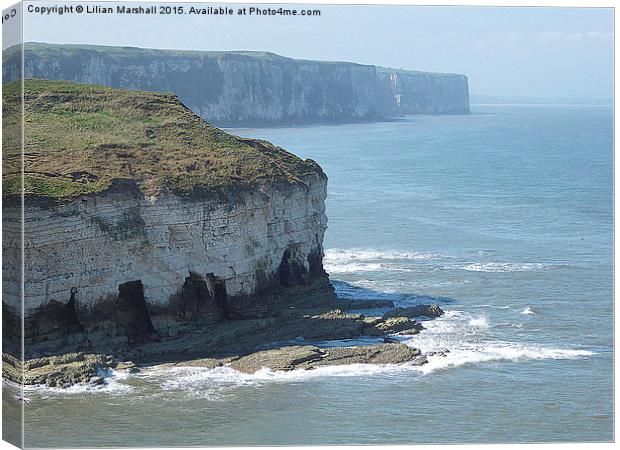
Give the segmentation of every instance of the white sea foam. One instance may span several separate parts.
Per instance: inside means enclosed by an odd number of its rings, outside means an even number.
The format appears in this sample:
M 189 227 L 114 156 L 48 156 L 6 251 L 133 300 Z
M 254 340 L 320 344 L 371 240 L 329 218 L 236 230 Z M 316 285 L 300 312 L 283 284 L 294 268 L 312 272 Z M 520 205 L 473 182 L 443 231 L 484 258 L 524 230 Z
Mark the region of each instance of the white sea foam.
M 327 272 L 332 274 L 339 273 L 346 273 L 369 272 L 379 271 L 386 268 L 385 264 L 377 263 L 367 263 L 367 262 L 339 264 L 330 264 L 329 262 L 325 262 L 324 265 Z
M 587 350 L 549 347 L 537 344 L 511 342 L 494 338 L 492 334 L 492 326 L 486 316 L 477 316 L 461 311 L 447 311 L 443 317 L 425 323 L 426 329 L 406 342 L 409 345 L 420 348 L 424 353 L 447 349 L 449 353 L 444 353 L 445 356 L 437 355 L 430 356 L 427 364 L 418 368 L 424 373 L 431 373 L 437 370 L 461 366 L 469 364 L 480 364 L 490 362 L 537 360 L 554 359 L 572 359 L 585 358 L 595 353 Z
M 163 369 L 155 368 L 143 371 L 139 377 L 159 383 L 164 391 L 180 391 L 192 397 L 202 398 L 214 401 L 221 400 L 225 398 L 234 391 L 241 388 L 255 388 L 271 383 L 305 382 L 315 380 L 322 380 L 326 378 L 365 377 L 381 374 L 409 371 L 420 373 L 419 368 L 411 364 L 384 364 L 380 365 L 366 364 L 351 364 L 345 365 L 320 367 L 310 370 L 274 371 L 268 368 L 263 368 L 252 374 L 242 373 L 228 366 L 217 367 L 213 369 L 185 366 L 177 366 L 173 368 Z
M 488 320 L 485 315 L 480 317 L 472 318 L 468 323 L 470 328 L 479 329 L 485 329 L 489 328 L 489 324 Z
M 387 250 L 382 251 L 370 249 L 344 249 L 334 248 L 325 250 L 324 261 L 331 262 L 358 260 L 368 261 L 389 260 L 429 260 L 446 258 L 448 256 L 442 254 L 426 252 Z
M 425 252 L 407 252 L 392 250 L 383 251 L 368 249 L 341 249 L 335 248 L 326 250 L 323 262 L 326 270 L 330 273 L 335 274 L 352 273 L 384 271 L 401 272 L 408 272 L 415 269 L 407 264 L 413 261 L 424 260 L 430 260 L 444 258 L 445 256 L 440 254 Z
M 529 306 L 527 306 L 522 312 L 521 310 L 521 314 L 526 315 L 534 315 L 535 313 L 533 309 Z
M 431 373 L 437 370 L 462 366 L 468 364 L 478 364 L 492 362 L 510 361 L 515 362 L 529 360 L 562 359 L 574 359 L 587 357 L 594 353 L 588 351 L 580 350 L 549 348 L 532 346 L 524 346 L 516 344 L 498 342 L 493 344 L 455 348 L 451 349 L 449 353 L 445 357 L 437 356 L 430 357 L 428 364 L 420 367 L 420 370 L 425 373 Z
M 123 394 L 137 388 L 125 383 L 127 377 L 136 377 L 147 383 L 159 385 L 164 392 L 169 391 L 181 392 L 185 395 L 215 401 L 221 400 L 241 389 L 252 389 L 271 383 L 306 382 L 328 378 L 384 376 L 388 374 L 395 376 L 405 373 L 421 376 L 428 376 L 434 372 L 469 365 L 480 365 L 488 363 L 513 362 L 532 360 L 582 359 L 594 355 L 591 351 L 572 348 L 560 348 L 531 343 L 512 342 L 496 339 L 497 328 L 505 323 L 494 324 L 488 316 L 455 310 L 448 310 L 442 317 L 424 323 L 426 329 L 413 337 L 400 337 L 401 341 L 410 346 L 418 348 L 427 355 L 428 363 L 421 366 L 410 364 L 385 364 L 381 365 L 361 364 L 321 367 L 312 370 L 274 371 L 264 368 L 253 374 L 241 373 L 226 365 L 212 369 L 188 366 L 156 367 L 145 369 L 134 376 L 125 371 L 111 371 L 105 374 L 105 384 L 101 386 L 74 386 L 67 389 L 43 388 L 43 394 L 64 394 L 105 392 Z M 41 387 L 30 387 L 26 389 L 41 393 Z
M 552 265 L 541 263 L 519 263 L 497 262 L 488 262 L 484 263 L 477 262 L 455 267 L 466 271 L 477 272 L 502 273 L 538 271 L 547 269 Z
M 349 249 L 334 248 L 326 249 L 323 261 L 327 271 L 334 274 L 383 271 L 402 272 L 408 272 L 420 270 L 420 265 L 411 264 L 417 261 L 427 261 L 453 259 L 453 257 L 441 253 L 391 250 L 357 249 Z M 554 264 L 533 262 L 485 262 L 473 261 L 459 264 L 452 263 L 446 264 L 439 264 L 435 266 L 424 265 L 425 270 L 460 270 L 471 272 L 504 273 L 541 271 L 553 268 Z
M 67 388 L 49 387 L 45 385 L 24 385 L 24 391 L 32 394 L 55 395 L 78 394 L 94 394 L 98 393 L 115 394 L 123 395 L 133 391 L 133 387 L 123 382 L 130 377 L 129 371 L 117 371 L 110 369 L 103 371 L 99 371 L 98 375 L 104 378 L 104 383 L 99 385 L 83 384 L 76 384 Z
M 241 373 L 227 366 L 212 369 L 184 366 L 176 366 L 172 368 L 154 368 L 143 371 L 139 376 L 159 383 L 164 390 L 182 391 L 187 395 L 216 400 L 224 398 L 236 389 L 259 387 L 268 383 L 304 382 L 328 378 L 349 377 L 370 377 L 378 375 L 410 373 L 422 376 L 438 371 L 468 365 L 474 365 L 495 362 L 514 362 L 532 360 L 587 358 L 595 353 L 590 351 L 577 349 L 548 347 L 543 345 L 519 343 L 497 340 L 492 337 L 493 325 L 486 316 L 475 315 L 462 311 L 447 311 L 443 317 L 425 323 L 426 330 L 410 338 L 402 338 L 402 342 L 413 347 L 420 348 L 423 353 L 430 353 L 427 364 L 420 366 L 412 364 L 356 364 L 326 367 L 320 367 L 313 370 L 274 371 L 264 368 L 253 374 Z
M 498 305 L 484 304 L 481 304 L 477 305 L 472 305 L 468 307 L 473 308 L 482 308 L 486 309 L 489 308 L 503 310 L 507 310 L 511 308 L 511 306 L 509 305 Z

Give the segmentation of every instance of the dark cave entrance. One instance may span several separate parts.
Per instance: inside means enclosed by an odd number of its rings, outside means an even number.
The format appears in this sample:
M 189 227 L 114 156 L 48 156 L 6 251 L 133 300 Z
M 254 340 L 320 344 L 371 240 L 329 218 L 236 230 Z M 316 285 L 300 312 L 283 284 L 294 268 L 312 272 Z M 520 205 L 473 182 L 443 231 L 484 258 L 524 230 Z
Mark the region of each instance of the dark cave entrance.
M 70 333 L 83 332 L 84 328 L 78 318 L 76 310 L 76 303 L 75 298 L 77 291 L 74 287 L 71 291 L 70 299 L 68 303 L 62 307 L 58 315 L 60 319 L 64 326 L 64 333 Z
M 56 300 L 52 300 L 39 308 L 36 314 L 25 318 L 25 336 L 31 338 L 35 341 L 59 339 L 63 338 L 70 334 L 84 332 L 84 328 L 77 315 L 75 298 L 77 290 L 72 288 L 69 301 L 65 304 Z
M 119 285 L 119 293 L 115 313 L 117 323 L 123 327 L 129 343 L 137 343 L 146 341 L 156 333 L 152 324 L 144 295 L 143 286 L 141 280 L 124 283 Z
M 228 306 L 227 299 L 226 286 L 225 281 L 221 279 L 216 277 L 212 274 L 208 274 L 207 277 L 211 284 L 213 288 L 213 296 L 214 302 L 216 306 L 221 313 L 224 319 L 228 319 Z
M 181 302 L 179 306 L 179 314 L 182 320 L 190 321 L 201 316 L 202 314 L 206 312 L 208 301 L 210 294 L 208 287 L 204 279 L 198 275 L 190 272 L 190 276 L 186 278 L 182 288 Z
M 322 260 L 323 256 L 321 247 L 318 247 L 309 253 L 307 258 L 309 269 L 309 275 L 313 278 L 317 278 L 326 274 L 324 269 Z M 318 241 L 318 235 L 317 238 Z
M 284 287 L 288 287 L 307 283 L 307 271 L 303 264 L 298 259 L 297 251 L 292 246 L 291 248 L 286 249 L 283 255 L 278 271 L 279 273 L 280 285 Z
M 226 291 L 225 281 L 209 273 L 205 278 L 195 273 L 190 272 L 190 276 L 186 278 L 182 288 L 180 301 L 178 305 L 179 316 L 185 321 L 195 321 L 207 323 L 217 323 L 228 318 L 227 296 Z

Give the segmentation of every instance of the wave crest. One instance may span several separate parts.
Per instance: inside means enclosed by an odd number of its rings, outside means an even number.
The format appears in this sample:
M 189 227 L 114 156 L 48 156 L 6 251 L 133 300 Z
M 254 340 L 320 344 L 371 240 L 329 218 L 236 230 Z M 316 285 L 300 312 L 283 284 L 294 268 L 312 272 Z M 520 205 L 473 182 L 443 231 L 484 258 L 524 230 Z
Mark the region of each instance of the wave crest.
M 551 267 L 551 264 L 539 263 L 518 263 L 496 262 L 488 262 L 484 263 L 472 263 L 461 266 L 459 268 L 466 271 L 479 272 L 501 273 L 522 272 L 545 270 Z
M 325 250 L 324 259 L 330 262 L 340 261 L 363 260 L 367 261 L 386 260 L 429 260 L 446 258 L 448 256 L 436 253 L 411 251 L 384 250 L 362 249 L 347 249 L 333 248 Z

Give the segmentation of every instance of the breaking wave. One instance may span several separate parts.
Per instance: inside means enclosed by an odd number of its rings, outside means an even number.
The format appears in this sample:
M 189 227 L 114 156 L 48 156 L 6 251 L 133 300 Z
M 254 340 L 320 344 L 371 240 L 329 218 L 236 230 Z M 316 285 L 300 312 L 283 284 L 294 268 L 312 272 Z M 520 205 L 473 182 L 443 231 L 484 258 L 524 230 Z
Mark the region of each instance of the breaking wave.
M 428 358 L 428 364 L 419 367 L 420 371 L 427 374 L 438 370 L 451 368 L 471 364 L 478 364 L 490 362 L 514 362 L 530 360 L 552 360 L 588 358 L 596 353 L 587 350 L 549 347 L 537 344 L 521 343 L 495 339 L 492 334 L 485 331 L 493 328 L 486 317 L 473 315 L 463 311 L 447 311 L 443 317 L 425 323 L 425 330 L 408 340 L 406 344 L 419 348 L 425 353 L 439 352 Z
M 426 252 L 407 252 L 392 250 L 381 251 L 368 249 L 342 249 L 334 248 L 325 250 L 324 260 L 330 262 L 360 260 L 429 260 L 446 258 L 448 256 L 442 254 Z
M 344 249 L 334 248 L 326 250 L 323 261 L 326 269 L 329 273 L 340 274 L 347 274 L 384 271 L 397 272 L 410 272 L 418 270 L 423 267 L 427 270 L 454 270 L 470 272 L 503 273 L 528 272 L 542 271 L 564 266 L 560 264 L 533 262 L 508 262 L 470 261 L 456 262 L 454 257 L 439 253 L 389 250 L 383 251 L 367 249 Z M 480 257 L 484 255 L 479 252 Z
M 435 372 L 467 365 L 475 365 L 496 362 L 515 362 L 531 360 L 564 360 L 588 358 L 596 353 L 587 350 L 549 347 L 543 345 L 519 343 L 493 339 L 488 334 L 494 327 L 485 316 L 477 316 L 461 311 L 447 311 L 443 317 L 425 323 L 425 329 L 420 334 L 410 337 L 398 337 L 404 344 L 421 349 L 429 363 L 419 366 L 411 363 L 399 364 L 356 364 L 322 367 L 311 370 L 275 371 L 264 368 L 252 374 L 242 373 L 228 366 L 223 366 L 210 369 L 192 366 L 154 367 L 144 369 L 138 374 L 111 371 L 106 378 L 106 384 L 99 386 L 76 385 L 66 389 L 27 386 L 24 393 L 41 395 L 82 394 L 104 393 L 124 394 L 140 388 L 125 383 L 128 378 L 140 379 L 143 384 L 158 386 L 161 391 L 157 394 L 164 398 L 176 398 L 169 393 L 181 393 L 186 396 L 214 401 L 220 401 L 238 393 L 240 389 L 255 389 L 270 383 L 310 382 L 328 378 L 390 376 L 427 376 Z
M 118 371 L 111 369 L 100 371 L 97 374 L 103 378 L 103 384 L 96 385 L 86 384 L 76 384 L 67 388 L 51 387 L 44 385 L 24 385 L 24 393 L 28 393 L 32 395 L 37 394 L 46 396 L 53 395 L 80 394 L 94 394 L 101 393 L 117 395 L 124 395 L 134 390 L 134 387 L 124 382 L 132 375 L 127 371 Z
M 485 263 L 472 263 L 461 266 L 459 268 L 466 271 L 477 272 L 501 273 L 522 272 L 546 270 L 553 265 L 541 263 L 517 263 L 495 262 L 487 262 Z
M 330 273 L 347 273 L 368 272 L 372 272 L 382 270 L 387 268 L 384 264 L 376 263 L 357 263 L 337 264 L 333 264 L 325 263 L 325 269 Z
M 408 271 L 412 270 L 411 263 L 415 261 L 426 261 L 446 258 L 447 256 L 435 253 L 423 252 L 407 252 L 391 250 L 382 251 L 367 249 L 326 249 L 323 262 L 328 273 L 336 273 L 340 274 L 345 273 L 372 272 L 385 270 L 394 271 Z
M 468 325 L 473 329 L 485 329 L 489 328 L 489 326 L 488 319 L 484 316 L 480 316 L 482 317 L 477 317 L 470 320 L 469 319 Z
M 267 384 L 320 381 L 329 378 L 370 377 L 378 375 L 395 374 L 409 372 L 422 376 L 418 366 L 411 364 L 383 364 L 379 365 L 367 364 L 350 364 L 346 365 L 319 367 L 312 370 L 273 371 L 268 368 L 263 368 L 252 374 L 243 373 L 227 366 L 218 367 L 213 369 L 187 366 L 179 366 L 164 369 L 154 368 L 145 370 L 139 376 L 145 380 L 159 384 L 164 392 L 176 392 L 195 398 L 200 398 L 215 401 L 223 400 L 227 397 L 234 394 L 240 389 L 256 389 Z
M 172 391 L 191 397 L 217 401 L 238 393 L 240 389 L 254 389 L 269 383 L 303 382 L 331 378 L 389 376 L 427 376 L 435 372 L 468 365 L 483 365 L 487 363 L 516 362 L 532 360 L 567 360 L 588 358 L 596 353 L 580 348 L 563 348 L 527 342 L 512 341 L 500 332 L 508 328 L 520 329 L 523 324 L 508 322 L 493 323 L 491 311 L 498 308 L 511 311 L 513 315 L 534 313 L 530 306 L 522 310 L 487 304 L 477 304 L 472 312 L 448 309 L 442 317 L 424 322 L 425 330 L 414 336 L 396 336 L 401 342 L 421 350 L 429 362 L 420 366 L 412 364 L 356 364 L 316 368 L 312 370 L 296 370 L 284 372 L 277 372 L 264 368 L 252 374 L 246 374 L 225 366 L 210 369 L 187 365 L 159 366 L 144 369 L 135 375 L 125 371 L 109 371 L 103 374 L 105 383 L 99 386 L 81 385 L 63 389 L 38 386 L 26 387 L 25 395 L 94 394 L 98 393 L 123 394 L 137 390 L 141 396 L 144 386 L 156 387 L 157 394 L 164 398 L 176 398 L 168 395 Z M 339 296 L 344 293 L 352 297 L 359 298 L 364 289 L 342 282 L 334 282 Z M 403 294 L 380 292 L 371 292 L 372 298 L 384 298 L 396 301 L 403 300 Z M 336 342 L 312 343 L 316 345 L 334 345 Z M 351 345 L 360 343 L 345 342 L 340 345 Z M 407 298 L 407 304 L 412 300 Z
M 586 358 L 595 354 L 589 350 L 550 347 L 536 344 L 527 344 L 494 339 L 492 333 L 494 326 L 486 316 L 475 315 L 462 311 L 447 311 L 443 317 L 425 323 L 425 330 L 419 334 L 411 337 L 398 337 L 404 344 L 421 349 L 423 354 L 427 354 L 428 363 L 421 366 L 410 364 L 356 364 L 326 367 L 320 367 L 313 370 L 296 370 L 284 372 L 277 372 L 264 368 L 253 374 L 245 374 L 226 366 L 210 369 L 185 366 L 163 369 L 155 368 L 145 371 L 141 376 L 159 382 L 164 390 L 186 392 L 190 395 L 215 400 L 220 400 L 236 389 L 259 387 L 268 383 L 304 382 L 327 378 L 350 377 L 365 377 L 406 374 L 425 376 L 437 371 L 450 369 L 466 365 L 474 365 L 495 362 L 515 362 L 531 360 L 565 360 Z

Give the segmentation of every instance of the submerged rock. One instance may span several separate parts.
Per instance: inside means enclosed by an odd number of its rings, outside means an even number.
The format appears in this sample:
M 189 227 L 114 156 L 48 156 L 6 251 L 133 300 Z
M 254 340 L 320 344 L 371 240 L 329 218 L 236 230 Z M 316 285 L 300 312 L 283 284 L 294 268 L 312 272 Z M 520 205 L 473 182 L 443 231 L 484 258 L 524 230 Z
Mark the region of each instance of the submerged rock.
M 90 378 L 90 384 L 95 385 L 100 385 L 104 383 L 104 381 L 103 377 L 97 376 Z
M 119 370 L 124 370 L 129 369 L 130 371 L 134 369 L 136 369 L 136 365 L 134 362 L 130 361 L 124 361 L 122 362 L 118 362 L 114 367 L 114 369 Z
M 385 333 L 394 334 L 412 335 L 420 333 L 418 332 L 423 329 L 422 325 L 414 320 L 411 320 L 406 317 L 392 317 L 394 318 L 381 319 L 383 320 L 374 326 Z
M 446 349 L 438 349 L 438 350 L 426 352 L 426 356 L 433 356 L 438 355 L 436 356 L 446 357 L 449 352 L 450 354 L 450 350 Z
M 382 316 L 384 319 L 396 317 L 403 317 L 412 318 L 424 316 L 434 318 L 442 316 L 444 312 L 438 305 L 432 304 L 430 305 L 427 304 L 423 305 L 419 305 L 411 307 L 398 307 L 391 310 L 387 312 Z
M 369 299 L 365 300 L 348 300 L 348 305 L 347 309 L 357 309 L 361 310 L 366 309 L 392 308 L 394 308 L 394 304 L 391 300 L 377 299 Z
M 3 362 L 2 369 L 4 378 L 14 382 L 29 385 L 41 384 L 50 387 L 66 388 L 76 384 L 103 384 L 102 374 L 113 366 L 113 357 L 109 355 L 83 353 L 78 352 L 58 356 L 42 357 L 28 360 L 24 363 L 9 355 L 3 353 Z

